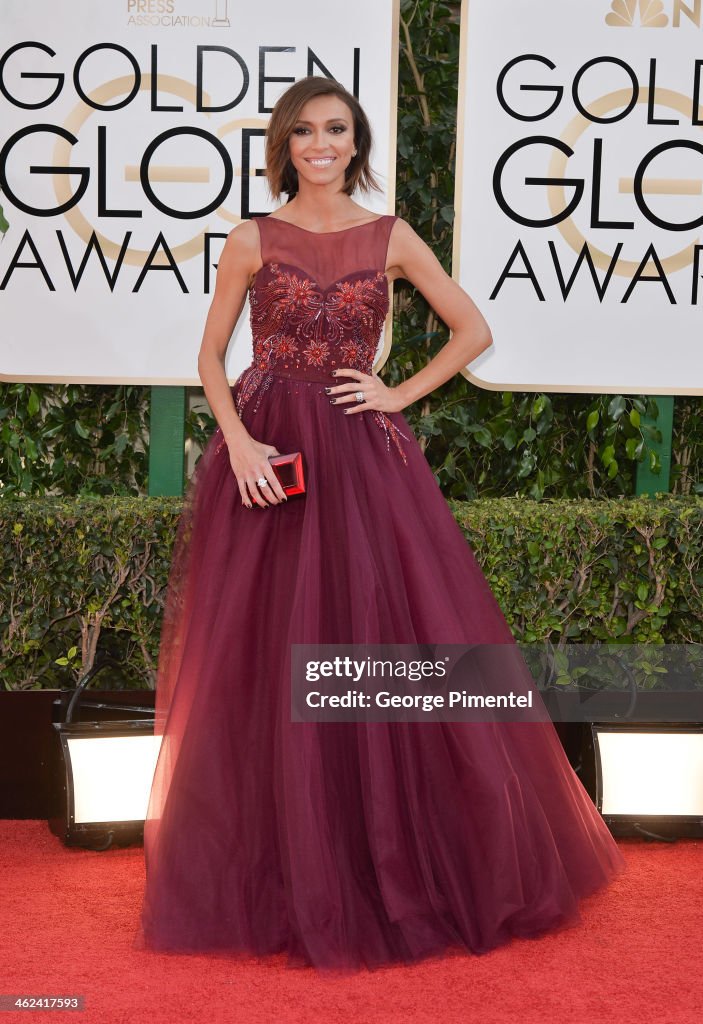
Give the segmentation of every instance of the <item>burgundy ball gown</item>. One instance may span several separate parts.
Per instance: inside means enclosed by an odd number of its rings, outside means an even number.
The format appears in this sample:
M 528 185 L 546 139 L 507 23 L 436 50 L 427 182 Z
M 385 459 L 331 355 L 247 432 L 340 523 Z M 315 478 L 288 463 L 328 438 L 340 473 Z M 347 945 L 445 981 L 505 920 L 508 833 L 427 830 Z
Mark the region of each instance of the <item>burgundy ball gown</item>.
M 238 412 L 250 435 L 284 453 L 301 450 L 307 463 L 307 494 L 265 509 L 243 506 L 220 429 L 212 435 L 187 488 L 175 543 L 163 622 L 157 680 L 156 733 L 163 736 L 144 831 L 146 891 L 134 947 L 177 952 L 224 951 L 237 956 L 285 953 L 285 965 L 344 971 L 414 961 L 456 949 L 482 953 L 517 936 L 529 936 L 581 922 L 577 900 L 605 885 L 624 868 L 624 858 L 564 754 L 552 722 L 291 722 L 290 649 L 291 643 L 516 644 L 503 614 L 404 416 L 369 410 L 349 416 L 330 402 L 324 387 L 352 380 L 330 376 L 335 367 L 355 367 L 370 374 L 389 303 L 385 265 L 394 216 L 383 216 L 357 226 L 320 235 L 271 216 L 258 218 L 263 263 L 250 290 L 254 358 L 231 389 Z

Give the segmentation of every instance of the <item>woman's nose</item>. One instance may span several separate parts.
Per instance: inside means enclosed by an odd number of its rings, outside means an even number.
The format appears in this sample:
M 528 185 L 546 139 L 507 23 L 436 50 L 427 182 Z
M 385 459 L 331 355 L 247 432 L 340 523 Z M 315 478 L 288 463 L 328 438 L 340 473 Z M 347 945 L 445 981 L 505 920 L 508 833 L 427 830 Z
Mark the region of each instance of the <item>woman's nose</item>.
M 320 129 L 319 131 L 312 131 L 310 138 L 311 144 L 313 148 L 325 149 L 327 145 L 328 141 L 325 136 L 324 130 Z

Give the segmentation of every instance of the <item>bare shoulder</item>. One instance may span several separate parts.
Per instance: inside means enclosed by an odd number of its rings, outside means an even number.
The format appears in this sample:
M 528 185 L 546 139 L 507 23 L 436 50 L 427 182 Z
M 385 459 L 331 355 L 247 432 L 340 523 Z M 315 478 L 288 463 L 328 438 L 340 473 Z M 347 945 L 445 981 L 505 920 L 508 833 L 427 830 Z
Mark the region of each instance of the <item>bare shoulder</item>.
M 412 236 L 417 237 L 416 233 L 412 227 L 407 221 L 397 215 L 391 231 L 391 237 L 408 237 Z
M 390 281 L 399 278 L 407 278 L 408 268 L 419 261 L 435 259 L 434 255 L 429 247 L 408 222 L 402 218 L 397 217 L 390 232 L 387 256 L 388 265 L 386 273 Z
M 260 235 L 258 226 L 255 222 L 255 219 L 248 219 L 243 221 L 231 230 L 227 237 L 226 244 L 231 250 L 236 251 L 243 255 L 257 256 L 260 248 Z
M 247 287 L 261 266 L 259 226 L 252 219 L 243 221 L 231 230 L 227 236 L 220 260 L 220 267 L 224 261 L 226 270 L 247 277 Z

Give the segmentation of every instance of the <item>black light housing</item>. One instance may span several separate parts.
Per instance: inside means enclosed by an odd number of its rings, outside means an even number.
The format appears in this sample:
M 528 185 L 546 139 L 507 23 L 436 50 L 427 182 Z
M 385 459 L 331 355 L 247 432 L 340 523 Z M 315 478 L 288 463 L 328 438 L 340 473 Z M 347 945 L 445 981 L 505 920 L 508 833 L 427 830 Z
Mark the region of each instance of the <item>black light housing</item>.
M 137 706 L 105 704 L 85 700 L 80 706 L 140 713 L 140 719 L 72 721 L 86 688 L 97 673 L 108 664 L 116 664 L 109 658 L 100 658 L 80 680 L 62 721 L 52 722 L 56 735 L 57 814 L 48 820 L 50 829 L 68 845 L 78 845 L 98 850 L 142 840 L 149 795 L 161 739 L 154 736 L 154 719 L 152 710 Z
M 703 723 L 601 723 L 593 722 L 591 726 L 591 740 L 595 764 L 595 804 L 614 836 L 642 836 L 649 839 L 672 840 L 678 837 L 703 838 Z

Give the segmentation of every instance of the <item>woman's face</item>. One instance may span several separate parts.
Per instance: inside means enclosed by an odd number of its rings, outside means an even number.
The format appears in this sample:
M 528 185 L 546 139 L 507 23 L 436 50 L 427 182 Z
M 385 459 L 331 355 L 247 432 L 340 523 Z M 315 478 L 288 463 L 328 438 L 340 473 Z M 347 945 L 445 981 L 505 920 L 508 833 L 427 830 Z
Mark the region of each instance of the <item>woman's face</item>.
M 352 112 L 344 101 L 335 95 L 322 95 L 308 100 L 302 108 L 289 138 L 289 150 L 291 161 L 299 175 L 299 182 L 304 179 L 314 185 L 328 185 L 339 179 L 343 185 L 345 178 L 344 173 L 352 159 L 355 148 L 354 137 L 354 125 Z

